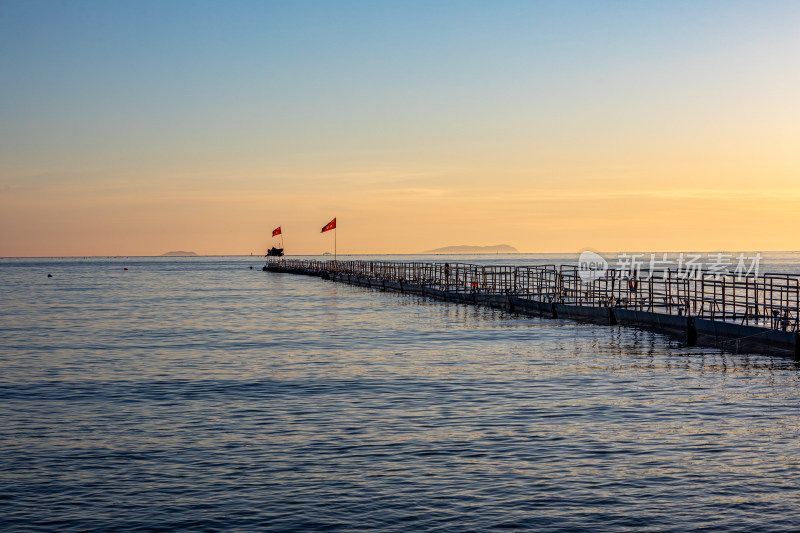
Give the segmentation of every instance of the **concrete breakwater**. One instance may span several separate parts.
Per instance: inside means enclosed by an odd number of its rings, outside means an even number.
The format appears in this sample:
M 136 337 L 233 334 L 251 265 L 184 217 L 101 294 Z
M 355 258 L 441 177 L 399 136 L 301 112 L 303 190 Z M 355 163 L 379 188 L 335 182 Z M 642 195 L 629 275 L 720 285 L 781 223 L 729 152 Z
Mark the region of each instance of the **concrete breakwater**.
M 648 272 L 626 273 L 612 270 L 588 280 L 581 277 L 576 267 L 546 265 L 536 266 L 488 266 L 458 263 L 413 263 L 357 261 L 316 261 L 283 259 L 267 262 L 264 271 L 306 275 L 378 290 L 417 295 L 450 302 L 499 308 L 518 314 L 555 318 L 564 318 L 601 324 L 640 327 L 674 336 L 688 345 L 715 347 L 729 351 L 780 354 L 800 359 L 800 276 L 766 273 L 762 278 L 739 278 L 706 276 L 688 279 L 668 270 L 655 276 Z

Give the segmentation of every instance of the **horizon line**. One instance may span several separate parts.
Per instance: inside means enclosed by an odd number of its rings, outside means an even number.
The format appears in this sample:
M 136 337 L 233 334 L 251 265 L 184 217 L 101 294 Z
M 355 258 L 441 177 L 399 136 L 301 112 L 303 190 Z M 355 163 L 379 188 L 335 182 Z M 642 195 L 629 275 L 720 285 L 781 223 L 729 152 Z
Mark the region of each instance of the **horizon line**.
M 558 255 L 573 254 L 577 255 L 588 250 L 599 254 L 664 253 L 730 253 L 734 252 L 747 253 L 800 253 L 800 250 L 736 250 L 730 249 L 718 250 L 669 250 L 647 251 L 637 250 L 599 251 L 588 248 L 580 251 L 519 252 L 454 252 L 450 253 L 430 252 L 388 253 L 340 253 L 335 256 L 400 256 L 423 255 L 443 256 L 496 255 Z M 116 258 L 165 258 L 222 257 L 258 257 L 263 258 L 267 255 L 255 254 L 226 254 L 160 255 L 52 255 L 30 256 L 0 256 L 0 259 L 81 259 Z M 287 254 L 283 257 L 329 257 L 333 254 L 317 253 L 319 254 Z

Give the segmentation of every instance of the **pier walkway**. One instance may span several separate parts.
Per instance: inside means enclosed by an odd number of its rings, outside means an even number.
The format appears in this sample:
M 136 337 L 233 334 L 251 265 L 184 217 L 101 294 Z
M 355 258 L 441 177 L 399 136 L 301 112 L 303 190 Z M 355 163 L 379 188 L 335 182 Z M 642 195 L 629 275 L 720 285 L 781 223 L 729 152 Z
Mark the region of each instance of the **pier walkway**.
M 637 326 L 677 336 L 688 345 L 710 346 L 736 352 L 772 353 L 800 358 L 800 276 L 784 274 L 765 274 L 760 277 L 715 276 L 708 274 L 689 277 L 667 270 L 651 273 L 645 270 L 633 274 L 610 269 L 599 275 L 589 276 L 574 266 L 489 266 L 460 263 L 433 263 L 366 261 L 325 261 L 278 259 L 266 262 L 265 271 L 309 275 L 374 289 L 419 295 L 446 301 L 503 308 L 516 313 L 546 317 L 571 319 L 609 325 Z

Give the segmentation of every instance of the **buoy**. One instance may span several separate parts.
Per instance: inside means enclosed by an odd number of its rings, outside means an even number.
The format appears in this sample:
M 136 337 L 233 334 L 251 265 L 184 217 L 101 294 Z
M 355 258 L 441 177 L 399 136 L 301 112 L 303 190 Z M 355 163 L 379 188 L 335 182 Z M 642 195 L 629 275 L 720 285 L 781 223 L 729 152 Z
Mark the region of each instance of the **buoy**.
M 129 269 L 126 267 L 124 267 L 124 270 L 126 271 Z
M 48 274 L 47 277 L 52 278 L 53 277 L 52 274 Z

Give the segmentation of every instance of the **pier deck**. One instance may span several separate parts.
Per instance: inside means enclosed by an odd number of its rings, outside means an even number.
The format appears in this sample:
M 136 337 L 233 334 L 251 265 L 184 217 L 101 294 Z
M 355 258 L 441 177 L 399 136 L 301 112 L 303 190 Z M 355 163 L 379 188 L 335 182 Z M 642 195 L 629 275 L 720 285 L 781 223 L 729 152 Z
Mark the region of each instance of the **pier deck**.
M 612 269 L 593 279 L 583 279 L 577 267 L 545 265 L 535 266 L 489 266 L 459 263 L 426 263 L 370 261 L 319 261 L 280 259 L 269 261 L 264 267 L 265 271 L 309 275 L 373 289 L 413 294 L 451 302 L 503 308 L 515 313 L 556 318 L 565 318 L 602 324 L 640 327 L 676 336 L 688 345 L 717 347 L 728 351 L 767 353 L 788 355 L 800 360 L 800 276 L 784 274 L 765 274 L 761 277 L 734 278 L 730 276 L 703 275 L 689 278 L 672 271 L 625 273 Z

